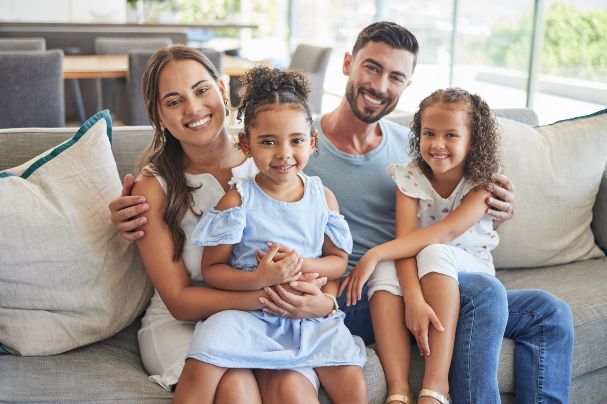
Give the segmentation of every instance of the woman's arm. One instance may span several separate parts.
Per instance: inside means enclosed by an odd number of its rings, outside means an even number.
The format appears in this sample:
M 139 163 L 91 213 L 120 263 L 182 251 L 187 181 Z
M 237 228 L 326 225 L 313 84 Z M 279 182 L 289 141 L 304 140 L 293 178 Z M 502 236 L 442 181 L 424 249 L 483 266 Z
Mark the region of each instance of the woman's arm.
M 229 263 L 233 247 L 230 243 L 220 245 L 204 247 L 201 264 L 202 278 L 210 285 L 216 288 L 227 290 L 258 290 L 265 287 L 292 281 L 298 279 L 301 274 L 302 259 L 297 253 L 291 253 L 274 262 L 274 257 L 278 251 L 279 245 L 272 245 L 269 252 L 261 259 L 255 271 L 244 271 L 233 268 Z M 242 205 L 241 197 L 237 190 L 231 190 L 224 195 L 217 204 L 216 210 L 223 211 Z
M 193 286 L 182 259 L 172 261 L 174 245 L 167 227 L 162 218 L 162 208 L 165 202 L 166 194 L 154 177 L 139 176 L 133 190 L 136 194 L 145 197 L 150 207 L 146 213 L 147 223 L 143 226 L 146 236 L 137 241 L 137 245 L 149 278 L 170 312 L 177 320 L 197 320 L 227 309 L 252 310 L 263 308 L 259 298 L 267 296 L 263 291 L 241 292 L 230 292 L 201 287 Z

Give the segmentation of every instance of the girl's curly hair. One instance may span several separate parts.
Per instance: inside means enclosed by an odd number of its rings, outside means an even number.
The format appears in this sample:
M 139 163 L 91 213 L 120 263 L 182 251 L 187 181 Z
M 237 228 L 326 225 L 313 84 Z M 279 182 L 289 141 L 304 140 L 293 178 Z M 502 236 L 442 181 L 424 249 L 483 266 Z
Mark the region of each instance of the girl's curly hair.
M 465 162 L 464 171 L 464 176 L 475 185 L 491 183 L 493 175 L 501 170 L 501 156 L 500 151 L 501 137 L 495 117 L 487 103 L 479 96 L 460 88 L 438 89 L 420 102 L 419 109 L 415 114 L 411 124 L 412 133 L 409 142 L 409 152 L 423 172 L 430 178 L 432 173 L 431 168 L 422 158 L 420 150 L 421 122 L 423 113 L 426 108 L 437 103 L 450 104 L 458 104 L 463 103 L 467 104 L 468 124 L 471 135 L 471 146 Z
M 311 112 L 307 102 L 310 92 L 310 84 L 303 72 L 295 70 L 273 68 L 271 69 L 266 66 L 256 66 L 247 71 L 241 79 L 243 86 L 240 93 L 241 99 L 237 114 L 238 122 L 244 121 L 244 133 L 248 135 L 249 128 L 254 125 L 256 114 L 265 107 L 277 104 L 298 104 L 304 112 L 311 128 L 313 123 Z

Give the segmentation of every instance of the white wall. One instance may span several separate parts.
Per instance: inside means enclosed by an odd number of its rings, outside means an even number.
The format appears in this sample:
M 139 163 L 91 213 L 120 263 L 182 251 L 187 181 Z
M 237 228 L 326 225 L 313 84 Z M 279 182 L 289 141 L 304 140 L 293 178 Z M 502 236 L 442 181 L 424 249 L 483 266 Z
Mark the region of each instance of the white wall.
M 0 0 L 0 20 L 30 22 L 64 22 L 85 23 L 89 22 L 112 23 L 122 23 L 126 21 L 126 13 L 127 5 L 126 0 Z

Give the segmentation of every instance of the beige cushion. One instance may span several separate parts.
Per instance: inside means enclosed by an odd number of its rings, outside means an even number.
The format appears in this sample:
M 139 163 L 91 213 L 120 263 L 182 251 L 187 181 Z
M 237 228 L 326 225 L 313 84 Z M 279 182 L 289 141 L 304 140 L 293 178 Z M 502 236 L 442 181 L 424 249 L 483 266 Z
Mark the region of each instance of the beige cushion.
M 107 338 L 128 325 L 146 306 L 151 294 L 151 288 L 135 246 L 125 241 L 115 232 L 109 218 L 107 203 L 121 192 L 121 184 L 110 147 L 111 123 L 108 112 L 104 111 L 95 115 L 71 139 L 19 166 L 0 173 L 0 243 L 2 250 L 0 261 L 0 343 L 12 352 L 22 355 L 46 355 L 59 353 Z
M 495 266 L 501 268 L 534 267 L 562 264 L 603 256 L 596 245 L 591 231 L 592 211 L 607 160 L 607 109 L 596 114 L 535 128 L 510 120 L 498 118 L 503 132 L 504 173 L 510 177 L 516 188 L 517 208 L 513 219 L 505 223 L 498 229 L 500 244 L 494 252 Z

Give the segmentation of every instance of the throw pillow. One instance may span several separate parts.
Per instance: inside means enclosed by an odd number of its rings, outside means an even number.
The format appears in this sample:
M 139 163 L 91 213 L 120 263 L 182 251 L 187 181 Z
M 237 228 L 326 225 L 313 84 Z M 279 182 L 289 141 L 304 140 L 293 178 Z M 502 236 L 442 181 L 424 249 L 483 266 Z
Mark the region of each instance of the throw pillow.
M 121 193 L 121 184 L 111 149 L 111 121 L 108 111 L 103 111 L 90 118 L 71 139 L 19 166 L 0 173 L 0 220 L 2 224 L 0 266 L 0 344 L 16 355 L 45 355 L 56 354 L 107 338 L 130 324 L 146 307 L 152 290 L 135 245 L 124 241 L 112 226 L 107 206 L 109 201 Z
M 593 207 L 607 162 L 607 109 L 594 114 L 535 128 L 506 119 L 498 118 L 503 134 L 504 172 L 515 184 L 517 205 L 514 217 L 499 227 L 500 243 L 493 256 L 497 268 L 535 267 L 562 264 L 603 256 L 601 250 L 597 247 L 590 227 Z

